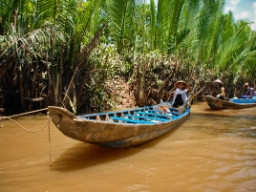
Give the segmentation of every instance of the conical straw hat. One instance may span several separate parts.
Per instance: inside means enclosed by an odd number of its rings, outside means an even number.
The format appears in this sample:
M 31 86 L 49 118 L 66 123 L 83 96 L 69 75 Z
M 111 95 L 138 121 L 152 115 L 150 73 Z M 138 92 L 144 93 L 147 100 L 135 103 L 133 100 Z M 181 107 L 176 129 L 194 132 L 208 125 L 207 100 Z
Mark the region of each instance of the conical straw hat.
M 174 85 L 174 87 L 178 88 L 178 84 L 180 83 L 184 84 L 184 87 L 185 89 L 188 88 L 188 84 L 184 81 L 182 80 L 177 81 Z
M 216 79 L 218 80 L 213 81 L 213 84 L 223 84 L 221 80 L 220 79 Z

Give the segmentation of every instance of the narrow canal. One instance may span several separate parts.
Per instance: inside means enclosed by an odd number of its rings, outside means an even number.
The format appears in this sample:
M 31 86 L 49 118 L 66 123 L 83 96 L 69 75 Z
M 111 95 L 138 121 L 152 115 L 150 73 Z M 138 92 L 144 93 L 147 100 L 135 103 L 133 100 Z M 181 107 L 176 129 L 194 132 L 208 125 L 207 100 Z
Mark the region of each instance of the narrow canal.
M 48 128 L 36 133 L 30 133 L 23 130 L 8 119 L 0 130 L 0 192 L 32 192 L 36 191 L 47 192 L 68 192 L 72 191 L 101 192 L 150 192 L 189 191 L 203 192 L 256 191 L 256 108 L 252 108 L 240 110 L 211 111 L 205 103 L 192 106 L 190 118 L 177 129 L 156 140 L 136 148 L 126 149 L 113 149 L 100 147 L 73 140 L 65 136 L 51 123 L 50 128 L 50 144 L 48 138 Z M 42 127 L 47 121 L 47 116 L 28 116 L 14 119 L 23 126 L 31 130 L 36 130 Z M 49 166 L 51 160 L 52 166 Z

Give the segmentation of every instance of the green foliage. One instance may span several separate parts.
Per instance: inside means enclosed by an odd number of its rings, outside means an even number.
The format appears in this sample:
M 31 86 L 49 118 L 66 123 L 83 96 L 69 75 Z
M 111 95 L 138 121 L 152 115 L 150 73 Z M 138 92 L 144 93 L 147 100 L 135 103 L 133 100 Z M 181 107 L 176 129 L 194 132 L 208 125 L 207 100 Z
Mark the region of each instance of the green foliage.
M 14 87 L 19 87 L 10 81 L 8 74 L 15 73 L 17 68 L 21 69 L 20 78 L 28 79 L 39 78 L 38 82 L 45 80 L 46 84 L 45 95 L 49 94 L 56 102 L 48 101 L 54 104 L 60 100 L 79 61 L 82 65 L 74 84 L 74 91 L 68 97 L 80 91 L 91 93 L 87 107 L 104 103 L 103 110 L 109 106 L 106 84 L 102 83 L 112 78 L 117 74 L 122 75 L 134 82 L 140 81 L 141 89 L 153 84 L 157 89 L 165 85 L 164 79 L 173 72 L 173 79 L 178 78 L 191 79 L 195 74 L 202 80 L 211 80 L 216 77 L 229 79 L 234 83 L 242 79 L 255 80 L 256 69 L 255 65 L 256 55 L 256 34 L 249 26 L 248 22 L 241 20 L 236 21 L 231 12 L 223 14 L 224 0 L 161 0 L 155 1 L 133 0 L 0 0 L 0 77 Z M 100 39 L 101 45 L 93 52 L 89 60 L 77 61 L 78 55 L 88 44 L 100 28 L 108 23 Z M 36 88 L 32 86 L 31 90 L 25 90 L 23 94 L 28 95 Z M 27 68 L 32 71 L 39 71 L 37 76 L 34 72 L 28 75 Z M 70 106 L 75 105 L 73 101 Z M 40 73 L 44 73 L 44 77 Z

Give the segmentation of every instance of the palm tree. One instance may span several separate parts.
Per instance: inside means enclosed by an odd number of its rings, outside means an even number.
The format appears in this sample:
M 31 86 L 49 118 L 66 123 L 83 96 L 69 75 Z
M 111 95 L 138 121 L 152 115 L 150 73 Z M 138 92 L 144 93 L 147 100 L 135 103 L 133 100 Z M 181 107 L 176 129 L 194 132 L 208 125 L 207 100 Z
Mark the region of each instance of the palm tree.
M 120 68 L 115 73 L 124 75 L 136 84 L 138 96 L 145 99 L 151 84 L 148 82 L 154 82 L 154 89 L 159 89 L 160 96 L 167 87 L 169 81 L 175 81 L 178 77 L 189 81 L 196 75 L 203 79 L 211 80 L 217 77 L 225 77 L 229 82 L 236 83 L 239 79 L 244 78 L 253 81 L 255 72 L 255 32 L 250 29 L 247 21 L 234 21 L 232 13 L 223 14 L 224 0 L 158 0 L 156 4 L 155 0 L 93 0 L 87 1 L 79 0 L 0 0 L 0 87 L 4 91 L 4 98 L 10 98 L 9 93 L 13 92 L 13 98 L 19 98 L 19 105 L 22 110 L 27 107 L 24 98 L 44 97 L 47 105 L 61 105 L 70 106 L 68 98 L 80 108 L 84 103 L 82 97 L 87 93 L 91 95 L 87 102 L 89 107 L 96 100 L 100 103 L 104 97 L 105 84 L 99 84 L 114 75 L 117 64 Z M 100 39 L 103 44 L 97 50 L 93 51 Z M 109 61 L 114 61 L 115 64 L 111 65 Z M 6 100 L 2 103 L 11 103 Z M 15 78 L 10 78 L 13 73 Z

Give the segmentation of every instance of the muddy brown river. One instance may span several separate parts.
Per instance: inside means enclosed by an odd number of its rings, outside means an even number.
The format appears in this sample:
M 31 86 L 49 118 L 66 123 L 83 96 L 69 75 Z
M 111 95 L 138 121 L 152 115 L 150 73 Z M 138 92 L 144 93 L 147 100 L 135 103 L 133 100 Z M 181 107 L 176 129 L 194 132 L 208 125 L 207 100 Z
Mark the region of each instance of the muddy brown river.
M 256 191 L 256 108 L 251 108 L 240 110 L 211 111 L 205 103 L 192 105 L 190 118 L 175 130 L 149 143 L 136 148 L 126 149 L 112 149 L 92 145 L 73 140 L 65 136 L 51 123 L 50 128 L 51 143 L 48 138 L 49 133 L 47 128 L 37 133 L 30 133 L 23 130 L 8 119 L 0 130 L 0 192 L 7 192 L 123 192 L 181 192 L 191 191 L 200 192 L 235 192 Z M 48 116 L 30 116 L 15 118 L 19 124 L 31 130 L 36 130 L 42 127 L 48 120 Z

